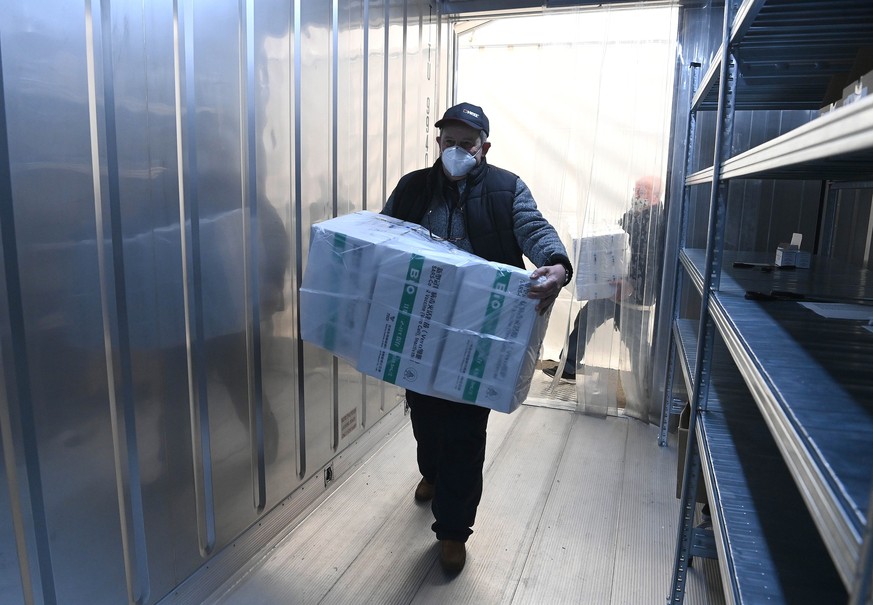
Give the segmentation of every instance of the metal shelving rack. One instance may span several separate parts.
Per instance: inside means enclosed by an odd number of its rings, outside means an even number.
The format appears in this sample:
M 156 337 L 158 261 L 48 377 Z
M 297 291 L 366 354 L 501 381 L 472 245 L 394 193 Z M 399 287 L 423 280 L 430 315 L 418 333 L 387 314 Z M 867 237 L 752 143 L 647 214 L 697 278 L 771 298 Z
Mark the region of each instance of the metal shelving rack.
M 663 419 L 677 407 L 673 395 L 674 365 L 678 363 L 692 401 L 674 569 L 668 603 L 682 603 L 687 570 L 703 530 L 694 526 L 696 486 L 702 476 L 711 508 L 713 535 L 728 603 L 871 603 L 873 528 L 873 378 L 873 334 L 857 322 L 825 319 L 793 301 L 752 301 L 745 296 L 748 291 L 812 292 L 842 299 L 873 298 L 873 272 L 847 268 L 818 255 L 809 270 L 764 272 L 734 267 L 733 262 L 771 263 L 773 253 L 724 252 L 724 233 L 729 181 L 746 178 L 869 182 L 873 180 L 873 96 L 821 116 L 803 126 L 745 152 L 730 156 L 735 110 L 819 109 L 832 75 L 848 73 L 859 48 L 873 44 L 873 2 L 866 0 L 728 0 L 725 5 L 721 47 L 701 79 L 691 104 L 672 334 Z M 711 185 L 706 249 L 685 249 L 690 187 Z M 713 166 L 695 171 L 691 161 L 698 111 L 717 112 Z M 681 291 L 690 285 L 700 298 L 700 316 L 697 321 L 680 318 Z

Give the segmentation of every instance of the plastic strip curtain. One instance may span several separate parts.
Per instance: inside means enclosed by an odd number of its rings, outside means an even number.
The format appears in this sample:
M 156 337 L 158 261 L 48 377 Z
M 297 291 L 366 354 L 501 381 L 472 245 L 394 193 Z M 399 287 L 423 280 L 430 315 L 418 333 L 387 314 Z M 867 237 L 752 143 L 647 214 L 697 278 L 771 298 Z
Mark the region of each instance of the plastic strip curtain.
M 489 163 L 514 171 L 528 184 L 542 212 L 555 225 L 571 254 L 576 251 L 577 284 L 568 286 L 554 307 L 543 350 L 544 360 L 559 360 L 559 371 L 576 372 L 576 409 L 594 415 L 625 414 L 648 420 L 653 322 L 660 280 L 664 190 L 672 95 L 678 8 L 677 7 L 585 9 L 464 24 L 458 37 L 457 100 L 481 104 L 491 120 Z M 649 183 L 646 202 L 635 185 L 640 178 Z M 578 351 L 575 362 L 566 358 L 573 347 Z M 583 320 L 578 330 L 572 329 L 577 317 Z

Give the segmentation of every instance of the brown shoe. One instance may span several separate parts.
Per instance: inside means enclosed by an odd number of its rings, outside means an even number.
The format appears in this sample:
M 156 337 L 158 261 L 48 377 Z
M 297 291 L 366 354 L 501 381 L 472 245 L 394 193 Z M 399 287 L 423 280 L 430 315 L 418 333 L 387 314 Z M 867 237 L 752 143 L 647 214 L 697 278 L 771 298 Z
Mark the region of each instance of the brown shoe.
M 434 485 L 428 482 L 426 479 L 422 478 L 416 488 L 414 496 L 416 501 L 423 502 L 431 500 L 434 495 Z
M 466 559 L 465 543 L 452 540 L 440 540 L 441 547 L 440 562 L 445 571 L 451 573 L 458 573 L 463 569 Z

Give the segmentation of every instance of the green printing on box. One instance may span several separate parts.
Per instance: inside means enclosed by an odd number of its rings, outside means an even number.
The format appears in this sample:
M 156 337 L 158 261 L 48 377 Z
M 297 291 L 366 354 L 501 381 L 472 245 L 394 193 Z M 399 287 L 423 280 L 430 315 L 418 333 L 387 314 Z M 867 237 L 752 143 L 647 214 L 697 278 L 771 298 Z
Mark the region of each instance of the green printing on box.
M 496 331 L 499 321 L 501 310 L 505 301 L 505 293 L 508 289 L 511 276 L 510 271 L 498 270 L 489 299 L 481 332 L 483 334 L 493 335 Z M 476 402 L 478 394 L 491 346 L 491 338 L 479 338 L 469 372 L 470 377 L 466 381 L 463 394 L 463 399 L 470 402 Z
M 398 354 L 403 351 L 411 319 L 411 313 L 413 309 L 424 262 L 424 257 L 413 253 L 406 276 L 407 283 L 403 290 L 399 307 L 398 315 L 390 345 L 390 350 L 394 352 L 389 355 L 383 379 L 395 385 L 402 357 Z

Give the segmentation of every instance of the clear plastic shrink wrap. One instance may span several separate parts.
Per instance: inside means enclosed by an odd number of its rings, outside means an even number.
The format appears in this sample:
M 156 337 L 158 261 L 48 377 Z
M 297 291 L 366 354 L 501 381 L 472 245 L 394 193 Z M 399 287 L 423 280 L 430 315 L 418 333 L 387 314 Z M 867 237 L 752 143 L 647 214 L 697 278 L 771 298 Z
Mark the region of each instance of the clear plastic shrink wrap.
M 310 249 L 300 294 L 301 338 L 347 360 L 361 372 L 417 392 L 511 413 L 527 396 L 549 316 L 536 314 L 537 301 L 526 297 L 531 284 L 530 271 L 486 261 L 447 242 L 435 241 L 418 225 L 371 212 L 362 211 L 319 223 L 312 227 Z

